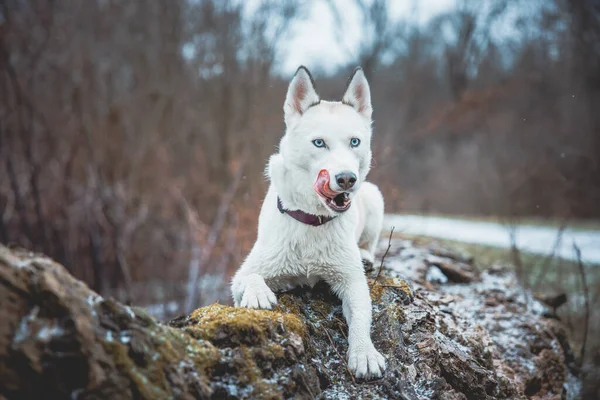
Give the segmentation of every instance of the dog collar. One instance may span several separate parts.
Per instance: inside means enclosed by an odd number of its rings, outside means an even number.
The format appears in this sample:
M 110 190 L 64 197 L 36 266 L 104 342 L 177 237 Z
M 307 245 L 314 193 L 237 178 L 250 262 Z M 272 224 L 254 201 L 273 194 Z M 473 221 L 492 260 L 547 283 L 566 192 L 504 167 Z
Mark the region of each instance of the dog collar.
M 277 206 L 279 211 L 283 214 L 287 214 L 298 221 L 308 225 L 315 226 L 319 226 L 324 224 L 334 219 L 336 217 L 328 216 L 322 216 L 310 214 L 300 210 L 288 210 L 284 209 L 281 201 L 279 197 L 277 199 Z

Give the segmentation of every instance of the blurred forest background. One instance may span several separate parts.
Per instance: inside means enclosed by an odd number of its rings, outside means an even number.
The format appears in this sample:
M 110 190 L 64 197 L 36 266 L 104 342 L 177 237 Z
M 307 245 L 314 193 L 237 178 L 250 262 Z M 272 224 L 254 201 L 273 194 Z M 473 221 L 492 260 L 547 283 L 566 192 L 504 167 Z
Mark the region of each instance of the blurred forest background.
M 312 2 L 284 0 L 85 0 L 0 0 L 0 242 L 17 244 L 50 255 L 100 293 L 138 304 L 171 304 L 174 310 L 229 299 L 228 280 L 255 240 L 258 212 L 268 184 L 262 175 L 265 164 L 284 131 L 282 105 L 290 75 L 281 70 L 295 23 L 308 17 Z M 482 216 L 600 219 L 600 2 L 596 0 L 539 0 L 456 1 L 456 6 L 421 23 L 391 17 L 386 0 L 355 0 L 350 3 L 359 14 L 363 33 L 357 50 L 348 52 L 348 64 L 328 71 L 312 68 L 322 98 L 339 99 L 352 68 L 361 64 L 370 80 L 374 109 L 374 166 L 370 177 L 385 193 L 387 212 L 425 212 Z M 321 0 L 333 17 L 332 31 L 342 42 L 346 33 L 341 2 Z M 511 35 L 495 34 L 510 24 Z

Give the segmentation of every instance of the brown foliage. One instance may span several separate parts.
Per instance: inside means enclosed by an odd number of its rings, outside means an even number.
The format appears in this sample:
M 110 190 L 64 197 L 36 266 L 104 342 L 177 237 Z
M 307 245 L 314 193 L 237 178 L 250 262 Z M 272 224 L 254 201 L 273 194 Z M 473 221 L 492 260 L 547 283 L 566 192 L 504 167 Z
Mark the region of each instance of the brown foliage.
M 212 2 L 161 1 L 91 2 L 31 0 L 1 2 L 0 69 L 0 143 L 2 166 L 0 170 L 0 241 L 15 243 L 49 253 L 98 291 L 141 302 L 157 300 L 157 295 L 132 283 L 167 280 L 174 283 L 173 296 L 187 278 L 187 265 L 193 248 L 206 242 L 206 225 L 210 225 L 245 147 L 254 155 L 245 166 L 242 182 L 214 243 L 214 265 L 201 272 L 226 277 L 231 265 L 238 263 L 255 231 L 258 200 L 266 188 L 261 173 L 275 137 L 266 136 L 261 144 L 254 139 L 274 120 L 263 117 L 263 107 L 256 107 L 271 90 L 273 51 L 265 23 L 274 12 L 289 16 L 278 29 L 284 29 L 295 9 L 287 2 L 266 2 L 244 21 L 240 4 L 218 7 Z M 214 269 L 222 257 L 230 229 L 236 229 L 240 250 L 233 252 L 223 272 Z M 188 207 L 197 215 L 195 228 L 190 231 Z M 182 49 L 193 44 L 194 53 L 184 58 Z M 228 300 L 224 290 L 221 300 Z
M 0 2 L 0 240 L 49 253 L 97 291 L 140 303 L 182 298 L 195 252 L 208 245 L 210 257 L 200 273 L 219 295 L 201 291 L 199 302 L 227 299 L 226 281 L 255 240 L 257 215 L 267 186 L 262 170 L 284 129 L 281 109 L 288 79 L 278 78 L 275 69 L 288 25 L 299 18 L 300 5 L 293 1 L 262 1 L 248 14 L 243 2 L 207 0 L 192 2 L 181 0 L 142 1 L 6 0 Z M 388 211 L 405 210 L 473 214 L 599 217 L 600 187 L 600 115 L 592 106 L 600 103 L 599 54 L 585 50 L 598 44 L 597 10 L 590 1 L 559 2 L 519 26 L 537 26 L 537 34 L 522 35 L 518 41 L 503 44 L 491 34 L 493 24 L 499 20 L 511 2 L 499 1 L 487 17 L 477 16 L 477 8 L 464 6 L 436 18 L 423 27 L 391 21 L 387 2 L 355 1 L 367 32 L 350 64 L 363 63 L 371 84 L 375 114 L 374 159 L 371 179 L 383 188 Z M 248 155 L 240 182 L 221 228 L 208 240 L 217 212 L 246 151 Z M 323 96 L 339 99 L 346 68 L 331 77 L 319 77 L 317 84 Z M 343 39 L 343 23 L 336 34 Z

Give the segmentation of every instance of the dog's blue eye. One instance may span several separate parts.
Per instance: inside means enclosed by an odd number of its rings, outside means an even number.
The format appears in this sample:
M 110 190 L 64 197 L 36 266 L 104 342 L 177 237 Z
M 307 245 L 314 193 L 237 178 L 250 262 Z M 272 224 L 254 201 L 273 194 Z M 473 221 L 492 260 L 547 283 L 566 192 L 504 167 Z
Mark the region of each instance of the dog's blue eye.
M 311 142 L 317 147 L 320 148 L 325 147 L 325 143 L 324 140 L 320 139 L 316 139 Z
M 360 143 L 360 139 L 356 138 L 352 138 L 350 142 L 351 146 L 354 147 L 358 147 Z

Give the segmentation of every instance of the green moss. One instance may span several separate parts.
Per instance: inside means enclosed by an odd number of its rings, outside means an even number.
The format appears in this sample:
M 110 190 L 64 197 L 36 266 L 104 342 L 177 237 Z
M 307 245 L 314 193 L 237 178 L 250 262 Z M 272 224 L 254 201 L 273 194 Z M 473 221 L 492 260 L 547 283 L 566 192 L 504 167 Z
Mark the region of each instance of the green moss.
M 386 288 L 377 282 L 372 285 L 370 289 L 370 295 L 372 302 L 379 302 Z
M 116 333 L 108 330 L 103 336 L 102 346 L 121 374 L 129 379 L 135 397 L 145 399 L 163 399 L 172 397 L 169 392 L 171 385 L 166 375 L 166 371 L 183 360 L 188 360 L 193 364 L 198 375 L 205 385 L 209 383 L 208 372 L 220 359 L 220 352 L 209 341 L 197 340 L 182 332 L 153 322 L 149 327 L 138 327 L 148 335 L 137 335 L 135 329 Z M 145 325 L 144 320 L 140 319 L 140 324 Z
M 400 323 L 402 323 L 406 322 L 406 316 L 404 310 L 405 309 L 401 306 L 396 304 L 393 304 L 387 307 L 390 313 L 390 317 Z
M 261 376 L 261 372 L 253 358 L 251 351 L 245 346 L 240 346 L 242 357 L 236 360 L 240 368 L 238 372 L 239 379 L 241 383 L 248 385 L 256 383 Z
M 411 296 L 413 295 L 412 291 L 409 285 L 404 281 L 400 281 L 398 286 L 400 287 L 397 289 L 401 290 L 408 295 Z
M 238 356 L 234 358 L 238 368 L 237 375 L 242 384 L 253 387 L 252 398 L 263 399 L 282 399 L 279 388 L 275 382 L 269 382 L 264 379 L 262 371 L 256 361 L 256 351 L 260 351 L 262 359 L 266 354 L 274 359 L 284 357 L 284 351 L 282 347 L 275 344 L 269 344 L 265 349 L 259 348 L 251 349 L 245 346 L 238 347 Z
M 134 361 L 128 356 L 128 347 L 120 342 L 112 341 L 110 342 L 104 342 L 104 348 L 112 357 L 115 364 L 122 374 L 128 377 L 132 385 L 132 389 L 138 393 L 133 396 L 150 400 L 168 398 L 165 388 L 167 387 L 164 374 L 159 368 L 153 368 L 149 371 L 141 371 Z
M 156 320 L 153 319 L 146 311 L 146 310 L 140 307 L 131 306 L 131 308 L 135 315 L 145 326 L 149 326 L 152 327 L 157 325 Z
M 285 353 L 284 348 L 280 345 L 273 343 L 269 343 L 271 344 L 266 345 L 264 349 L 264 353 L 268 355 L 271 360 L 279 359 L 283 359 L 285 357 Z
M 266 400 L 283 400 L 284 398 L 275 385 L 267 383 L 263 381 L 255 382 L 255 388 L 252 393 L 254 398 Z
M 301 301 L 297 297 L 287 294 L 282 294 L 278 299 L 278 304 L 276 307 L 276 311 L 287 313 L 291 313 L 300 316 L 302 315 Z
M 302 337 L 306 337 L 306 326 L 296 315 L 274 311 L 230 307 L 216 304 L 195 310 L 190 316 L 187 330 L 195 337 L 204 339 L 214 342 L 220 342 L 224 340 L 238 345 L 243 344 L 256 345 L 266 343 L 268 339 L 272 337 L 274 332 L 281 330 L 285 332 L 292 332 Z
M 379 302 L 384 293 L 388 290 L 399 290 L 403 292 L 410 297 L 413 295 L 412 291 L 410 287 L 404 280 L 400 280 L 393 278 L 388 278 L 381 277 L 375 282 L 371 281 L 370 295 L 373 302 Z
M 328 319 L 328 318 L 332 311 L 332 304 L 322 300 L 315 300 L 310 303 L 311 308 L 323 318 Z

